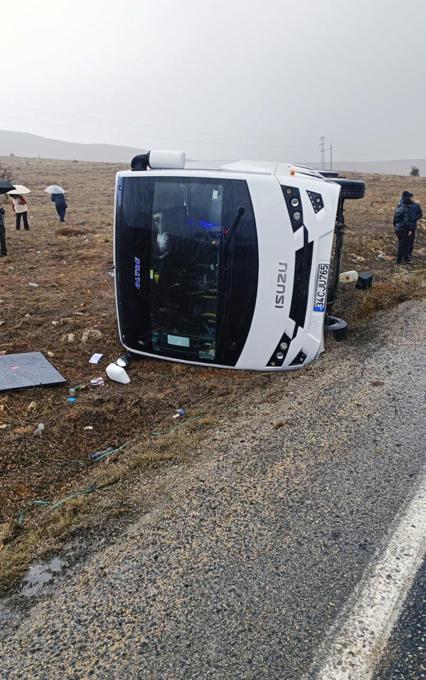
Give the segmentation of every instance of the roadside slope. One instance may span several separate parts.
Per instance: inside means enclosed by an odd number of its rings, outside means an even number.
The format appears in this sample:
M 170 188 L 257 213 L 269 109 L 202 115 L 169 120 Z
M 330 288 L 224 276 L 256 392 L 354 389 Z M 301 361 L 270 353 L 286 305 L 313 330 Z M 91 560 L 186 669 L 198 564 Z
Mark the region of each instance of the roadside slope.
M 376 319 L 367 330 L 327 354 L 295 381 L 267 384 L 241 396 L 240 417 L 219 423 L 208 448 L 192 466 L 179 466 L 140 485 L 140 493 L 152 498 L 151 510 L 114 543 L 76 568 L 57 584 L 56 592 L 37 603 L 18 627 L 5 632 L 2 669 L 4 678 L 117 677 L 206 678 L 299 678 L 308 670 L 315 651 L 384 540 L 396 514 L 412 491 L 422 466 L 424 442 L 423 402 L 426 304 L 410 301 Z

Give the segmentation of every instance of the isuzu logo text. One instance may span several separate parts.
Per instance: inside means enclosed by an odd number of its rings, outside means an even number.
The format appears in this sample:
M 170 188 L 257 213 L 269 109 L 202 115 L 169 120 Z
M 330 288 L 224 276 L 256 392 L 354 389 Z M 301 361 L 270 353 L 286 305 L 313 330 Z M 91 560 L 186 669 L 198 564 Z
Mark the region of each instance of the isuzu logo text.
M 326 307 L 327 295 L 327 288 L 329 265 L 327 264 L 319 264 L 318 271 L 316 292 L 314 305 L 313 310 L 319 312 L 324 312 Z
M 278 267 L 278 272 L 276 288 L 275 303 L 275 308 L 282 309 L 284 306 L 287 272 L 288 263 L 279 262 Z

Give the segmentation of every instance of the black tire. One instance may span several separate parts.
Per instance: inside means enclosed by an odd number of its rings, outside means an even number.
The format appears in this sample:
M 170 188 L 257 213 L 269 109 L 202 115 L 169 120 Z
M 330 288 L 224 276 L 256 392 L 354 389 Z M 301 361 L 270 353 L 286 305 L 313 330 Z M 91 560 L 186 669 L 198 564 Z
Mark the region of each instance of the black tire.
M 335 178 L 331 180 L 328 180 L 341 185 L 340 199 L 348 199 L 352 200 L 357 199 L 361 199 L 365 196 L 365 192 L 366 188 L 364 182 L 360 180 L 356 180 L 344 178 Z
M 339 177 L 339 173 L 338 171 L 326 170 L 322 170 L 320 169 L 319 171 L 322 176 L 326 178 L 335 178 Z
M 347 330 L 347 322 L 340 318 L 328 315 L 326 318 L 324 327 L 326 332 L 333 334 L 334 338 L 337 340 L 342 340 L 346 338 Z

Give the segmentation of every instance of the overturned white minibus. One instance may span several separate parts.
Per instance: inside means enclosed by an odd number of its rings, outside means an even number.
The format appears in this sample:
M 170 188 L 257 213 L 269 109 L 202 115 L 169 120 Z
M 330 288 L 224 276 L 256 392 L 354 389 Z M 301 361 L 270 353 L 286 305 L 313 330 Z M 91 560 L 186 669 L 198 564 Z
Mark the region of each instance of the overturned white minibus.
M 187 167 L 183 153 L 158 151 L 140 155 L 132 160 L 132 170 L 119 172 L 116 181 L 114 257 L 117 313 L 120 340 L 129 353 L 200 365 L 243 369 L 282 370 L 300 367 L 314 360 L 322 350 L 329 272 L 336 218 L 341 213 L 346 189 L 349 197 L 357 198 L 364 194 L 364 184 L 335 179 L 326 179 L 316 171 L 283 163 L 236 162 L 213 168 Z

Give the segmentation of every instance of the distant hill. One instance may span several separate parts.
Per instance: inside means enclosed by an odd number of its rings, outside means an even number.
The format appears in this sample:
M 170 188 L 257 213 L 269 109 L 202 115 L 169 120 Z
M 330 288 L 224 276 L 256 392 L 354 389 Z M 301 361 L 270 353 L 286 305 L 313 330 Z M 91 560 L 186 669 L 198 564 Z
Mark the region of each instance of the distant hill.
M 65 160 L 72 160 L 106 162 L 129 162 L 134 155 L 141 153 L 141 149 L 104 144 L 85 144 L 68 142 L 46 138 L 40 136 L 22 132 L 0 130 L 0 156 L 7 156 L 12 155 L 26 157 L 36 157 Z
M 51 139 L 27 133 L 16 131 L 0 131 L 0 156 L 14 155 L 24 157 L 36 157 L 65 160 L 79 160 L 83 161 L 129 163 L 133 156 L 144 151 L 140 149 L 106 144 L 83 144 Z M 377 161 L 335 161 L 335 168 L 342 171 L 349 170 L 356 172 L 404 175 L 409 176 L 410 166 L 418 166 L 421 176 L 426 176 L 426 158 L 421 159 L 401 159 Z M 302 163 L 318 169 L 319 164 L 315 162 Z M 302 162 L 296 158 L 282 158 L 283 161 Z

